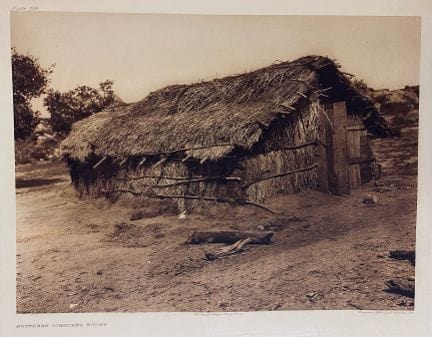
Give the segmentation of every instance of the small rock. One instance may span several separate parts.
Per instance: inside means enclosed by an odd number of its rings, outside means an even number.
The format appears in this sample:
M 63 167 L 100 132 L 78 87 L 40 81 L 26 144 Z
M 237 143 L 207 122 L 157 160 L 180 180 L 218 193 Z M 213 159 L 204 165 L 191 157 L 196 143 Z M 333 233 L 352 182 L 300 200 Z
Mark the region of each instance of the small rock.
M 99 270 L 95 273 L 98 275 L 102 275 L 103 273 L 103 271 L 101 270 Z
M 282 307 L 282 304 L 280 303 L 276 304 L 272 309 L 273 310 L 277 310 Z
M 363 203 L 366 204 L 377 204 L 379 199 L 378 198 L 376 195 L 370 194 L 365 194 L 363 198 Z
M 317 294 L 313 292 L 309 293 L 305 295 L 306 297 L 311 298 L 315 297 Z
M 71 309 L 72 309 L 78 306 L 80 304 L 78 303 L 74 304 L 70 304 L 69 307 Z

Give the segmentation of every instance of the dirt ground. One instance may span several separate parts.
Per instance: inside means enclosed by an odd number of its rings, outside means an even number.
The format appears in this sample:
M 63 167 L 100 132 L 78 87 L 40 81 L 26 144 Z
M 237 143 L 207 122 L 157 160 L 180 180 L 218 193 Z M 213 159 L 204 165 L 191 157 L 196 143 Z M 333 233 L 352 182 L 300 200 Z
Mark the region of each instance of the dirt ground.
M 212 261 L 203 260 L 204 252 L 213 250 L 219 245 L 189 245 L 184 243 L 193 231 L 199 229 L 234 229 L 257 230 L 258 225 L 274 220 L 274 216 L 254 207 L 245 206 L 234 209 L 211 206 L 206 213 L 188 215 L 182 221 L 175 215 L 161 215 L 134 221 L 129 220 L 134 209 L 122 205 L 99 201 L 78 200 L 71 186 L 66 167 L 62 163 L 17 166 L 17 313 L 84 312 L 207 311 L 242 311 L 324 309 L 413 310 L 414 304 L 411 298 L 383 291 L 387 280 L 414 278 L 414 267 L 407 261 L 394 260 L 389 257 L 389 249 L 415 249 L 415 237 L 417 166 L 417 127 L 403 128 L 401 137 L 374 141 L 374 150 L 383 167 L 383 174 L 375 191 L 373 183 L 356 190 L 349 196 L 332 196 L 313 191 L 273 198 L 265 204 L 280 213 L 279 218 L 285 219 L 270 245 L 248 245 L 242 253 Z M 375 194 L 378 198 L 378 204 L 363 204 L 364 194 Z M 122 222 L 135 224 L 122 229 L 115 225 Z

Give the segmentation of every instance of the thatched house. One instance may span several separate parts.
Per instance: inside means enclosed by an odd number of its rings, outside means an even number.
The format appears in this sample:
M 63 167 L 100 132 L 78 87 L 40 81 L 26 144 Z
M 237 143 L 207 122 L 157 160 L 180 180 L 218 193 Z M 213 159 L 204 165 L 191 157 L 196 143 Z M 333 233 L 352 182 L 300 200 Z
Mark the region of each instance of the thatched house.
M 387 135 L 386 125 L 375 109 L 373 102 L 352 86 L 346 74 L 341 73 L 333 60 L 318 56 L 307 56 L 292 62 L 279 63 L 249 73 L 188 85 L 173 85 L 154 92 L 135 104 L 125 105 L 96 114 L 75 124 L 69 136 L 62 144 L 63 153 L 68 162 L 73 183 L 81 195 L 116 197 L 123 194 L 180 200 L 195 199 L 243 203 L 249 201 L 260 202 L 275 194 L 296 192 L 304 188 L 315 188 L 333 193 L 349 193 L 350 189 L 371 179 L 371 164 L 373 160 L 366 134 Z

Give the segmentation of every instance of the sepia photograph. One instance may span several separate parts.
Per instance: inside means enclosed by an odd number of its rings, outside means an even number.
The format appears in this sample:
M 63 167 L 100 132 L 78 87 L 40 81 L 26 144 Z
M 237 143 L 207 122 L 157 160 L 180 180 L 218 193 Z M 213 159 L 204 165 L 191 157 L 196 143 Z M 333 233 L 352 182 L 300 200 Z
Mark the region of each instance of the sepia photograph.
M 16 207 L 16 313 L 197 312 L 233 312 L 318 310 L 415 311 L 415 284 L 421 18 L 412 16 L 329 16 L 160 14 L 12 11 L 10 20 L 14 126 Z

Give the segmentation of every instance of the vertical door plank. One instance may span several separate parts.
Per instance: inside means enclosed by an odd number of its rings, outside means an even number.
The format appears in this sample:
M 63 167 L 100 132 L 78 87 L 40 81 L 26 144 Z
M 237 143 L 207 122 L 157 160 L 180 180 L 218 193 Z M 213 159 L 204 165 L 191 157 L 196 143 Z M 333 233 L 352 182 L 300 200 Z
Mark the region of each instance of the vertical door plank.
M 331 132 L 330 124 L 325 114 L 324 110 L 319 108 L 319 101 L 317 100 L 315 108 L 318 110 L 317 112 L 319 116 L 319 138 L 320 144 L 318 144 L 317 158 L 318 170 L 318 190 L 322 192 L 328 193 L 330 191 L 329 187 L 328 174 L 328 145 L 329 147 L 328 140 L 329 135 L 332 131 Z
M 336 177 L 336 194 L 350 194 L 349 168 L 347 146 L 347 132 L 346 128 L 347 122 L 347 116 L 345 102 L 337 102 L 333 104 L 333 160 L 334 170 Z
M 324 104 L 323 115 L 326 120 L 327 126 L 326 139 L 327 165 L 327 169 L 329 192 L 337 195 L 337 182 L 335 169 L 334 162 L 334 139 L 333 108 L 333 104 Z
M 361 180 L 362 184 L 366 183 L 372 180 L 373 179 L 372 164 L 371 159 L 372 161 L 374 157 L 369 140 L 367 136 L 367 132 L 365 129 L 360 135 L 360 157 L 366 161 L 362 164 L 360 164 L 361 178 Z
M 355 130 L 353 131 L 347 131 L 347 136 L 348 160 L 360 158 L 360 139 L 361 131 Z M 361 186 L 360 164 L 353 163 L 349 165 L 349 169 L 350 187 L 352 189 Z

